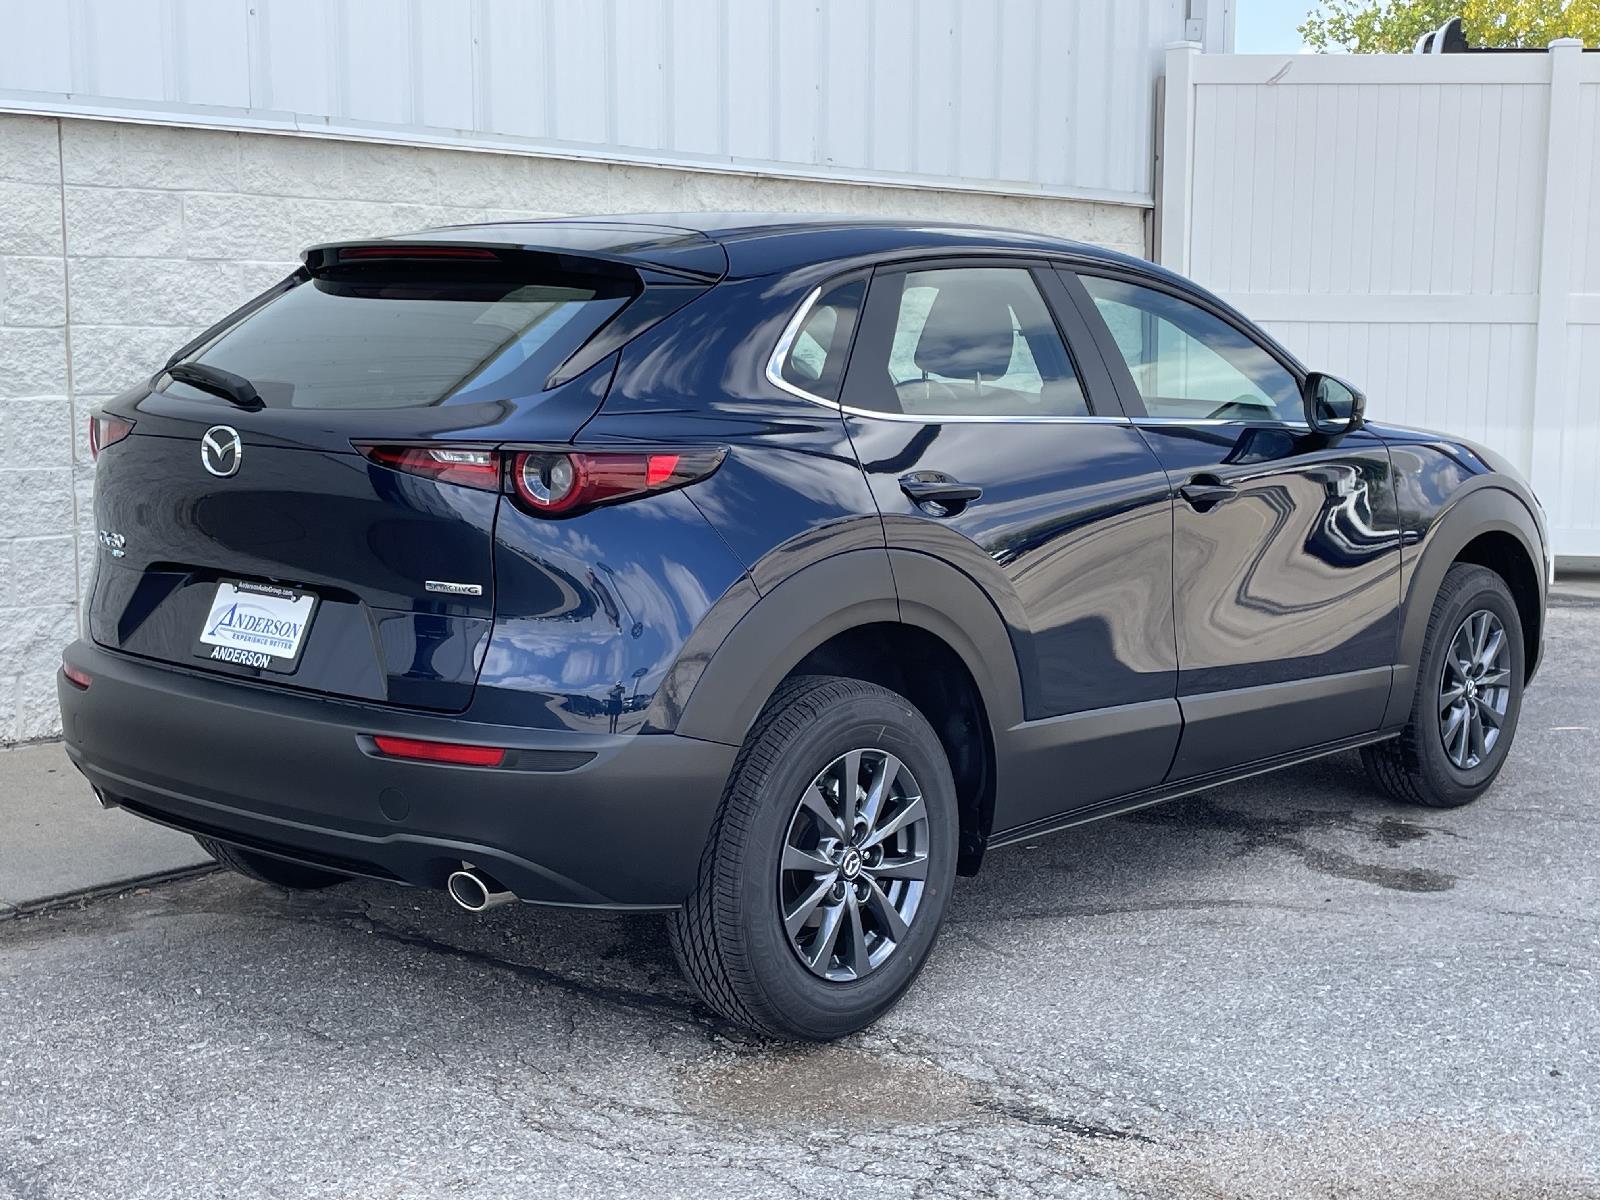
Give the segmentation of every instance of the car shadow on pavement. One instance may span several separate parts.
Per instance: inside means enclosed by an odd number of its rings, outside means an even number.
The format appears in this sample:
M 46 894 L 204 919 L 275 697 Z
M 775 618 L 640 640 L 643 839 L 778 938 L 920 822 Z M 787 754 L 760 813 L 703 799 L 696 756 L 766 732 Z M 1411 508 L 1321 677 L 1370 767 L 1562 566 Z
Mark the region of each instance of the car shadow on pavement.
M 1442 892 L 1455 885 L 1452 874 L 1410 858 L 1430 838 L 1455 836 L 1439 815 L 1394 807 L 1372 792 L 1354 756 L 1345 754 L 991 853 L 978 877 L 959 879 L 947 916 L 950 925 L 1097 916 L 1109 913 L 1248 904 L 1312 908 L 1304 896 L 1304 879 L 1325 876 L 1403 892 Z M 461 912 L 441 894 L 359 882 L 322 892 L 287 894 L 229 879 L 216 881 L 234 910 L 277 921 L 347 929 L 366 939 L 453 960 L 457 965 L 496 969 L 526 984 L 566 993 L 577 999 L 685 1020 L 743 1041 L 698 1004 L 676 970 L 668 940 L 668 918 L 658 914 L 615 914 L 511 904 L 476 916 Z
M 1230 886 L 1254 895 L 1276 877 L 1242 861 L 1274 854 L 1280 866 L 1401 892 L 1444 892 L 1455 886 L 1455 876 L 1428 863 L 1422 846 L 1431 838 L 1458 836 L 1453 826 L 1469 817 L 1395 805 L 1369 784 L 1356 754 L 1344 753 L 1067 830 L 1047 838 L 990 852 L 979 876 L 958 893 L 959 906 L 952 919 L 984 919 L 1019 913 L 1019 895 L 1030 898 L 1029 911 L 1071 916 L 1125 909 L 1141 895 L 1161 896 L 1174 891 L 1190 897 Z

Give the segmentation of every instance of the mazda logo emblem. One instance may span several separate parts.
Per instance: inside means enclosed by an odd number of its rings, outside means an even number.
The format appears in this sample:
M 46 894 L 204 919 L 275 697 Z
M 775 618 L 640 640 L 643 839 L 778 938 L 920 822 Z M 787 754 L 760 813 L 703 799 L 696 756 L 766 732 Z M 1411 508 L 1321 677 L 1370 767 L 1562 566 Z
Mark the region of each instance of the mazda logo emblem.
M 240 436 L 234 428 L 224 425 L 217 425 L 208 429 L 201 439 L 201 461 L 206 470 L 214 476 L 225 478 L 238 473 L 242 459 L 242 445 Z

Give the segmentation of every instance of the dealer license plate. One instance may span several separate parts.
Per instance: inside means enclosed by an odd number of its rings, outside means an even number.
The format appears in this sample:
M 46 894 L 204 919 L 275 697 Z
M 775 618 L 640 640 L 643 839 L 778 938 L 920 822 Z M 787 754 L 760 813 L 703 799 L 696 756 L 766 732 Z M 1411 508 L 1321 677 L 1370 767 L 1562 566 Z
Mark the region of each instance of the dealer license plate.
M 194 654 L 216 661 L 283 673 L 295 671 L 316 604 L 315 594 L 275 585 L 225 580 L 218 583 L 215 596 L 195 646 Z

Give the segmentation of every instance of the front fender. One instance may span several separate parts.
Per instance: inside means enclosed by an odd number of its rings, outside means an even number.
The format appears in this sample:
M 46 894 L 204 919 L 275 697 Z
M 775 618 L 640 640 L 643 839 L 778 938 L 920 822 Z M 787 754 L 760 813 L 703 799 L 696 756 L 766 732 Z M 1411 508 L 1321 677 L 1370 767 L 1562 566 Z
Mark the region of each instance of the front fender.
M 1543 544 L 1537 520 L 1526 502 L 1495 476 L 1483 476 L 1462 484 L 1450 501 L 1425 527 L 1407 536 L 1417 540 L 1406 548 L 1402 569 L 1402 622 L 1394 681 L 1383 726 L 1404 725 L 1410 711 L 1433 603 L 1447 572 L 1470 542 L 1486 533 L 1506 533 L 1515 539 L 1525 553 L 1532 573 L 1538 580 L 1540 609 L 1542 614 L 1546 584 L 1543 569 Z M 1538 661 L 1536 646 L 1530 645 L 1527 672 L 1530 680 Z

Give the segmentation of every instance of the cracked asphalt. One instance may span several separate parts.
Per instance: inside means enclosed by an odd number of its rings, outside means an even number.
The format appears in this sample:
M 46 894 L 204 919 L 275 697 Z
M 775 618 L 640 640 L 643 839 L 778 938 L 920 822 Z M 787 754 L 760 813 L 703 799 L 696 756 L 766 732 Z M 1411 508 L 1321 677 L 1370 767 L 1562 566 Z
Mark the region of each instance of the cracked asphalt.
M 765 1044 L 717 1023 L 693 1002 L 671 963 L 663 920 L 520 908 L 470 918 L 436 895 L 365 884 L 294 896 L 220 874 L 0 923 L 0 1199 L 104 1197 L 917 1196 L 1563 1198 L 1600 1196 L 1600 886 L 1595 798 L 1600 779 L 1600 606 L 1551 609 L 1551 648 L 1500 782 L 1483 802 L 1455 813 L 1399 808 L 1377 798 L 1346 755 L 993 855 L 980 878 L 960 882 L 934 959 L 902 1006 L 872 1031 L 827 1048 Z

